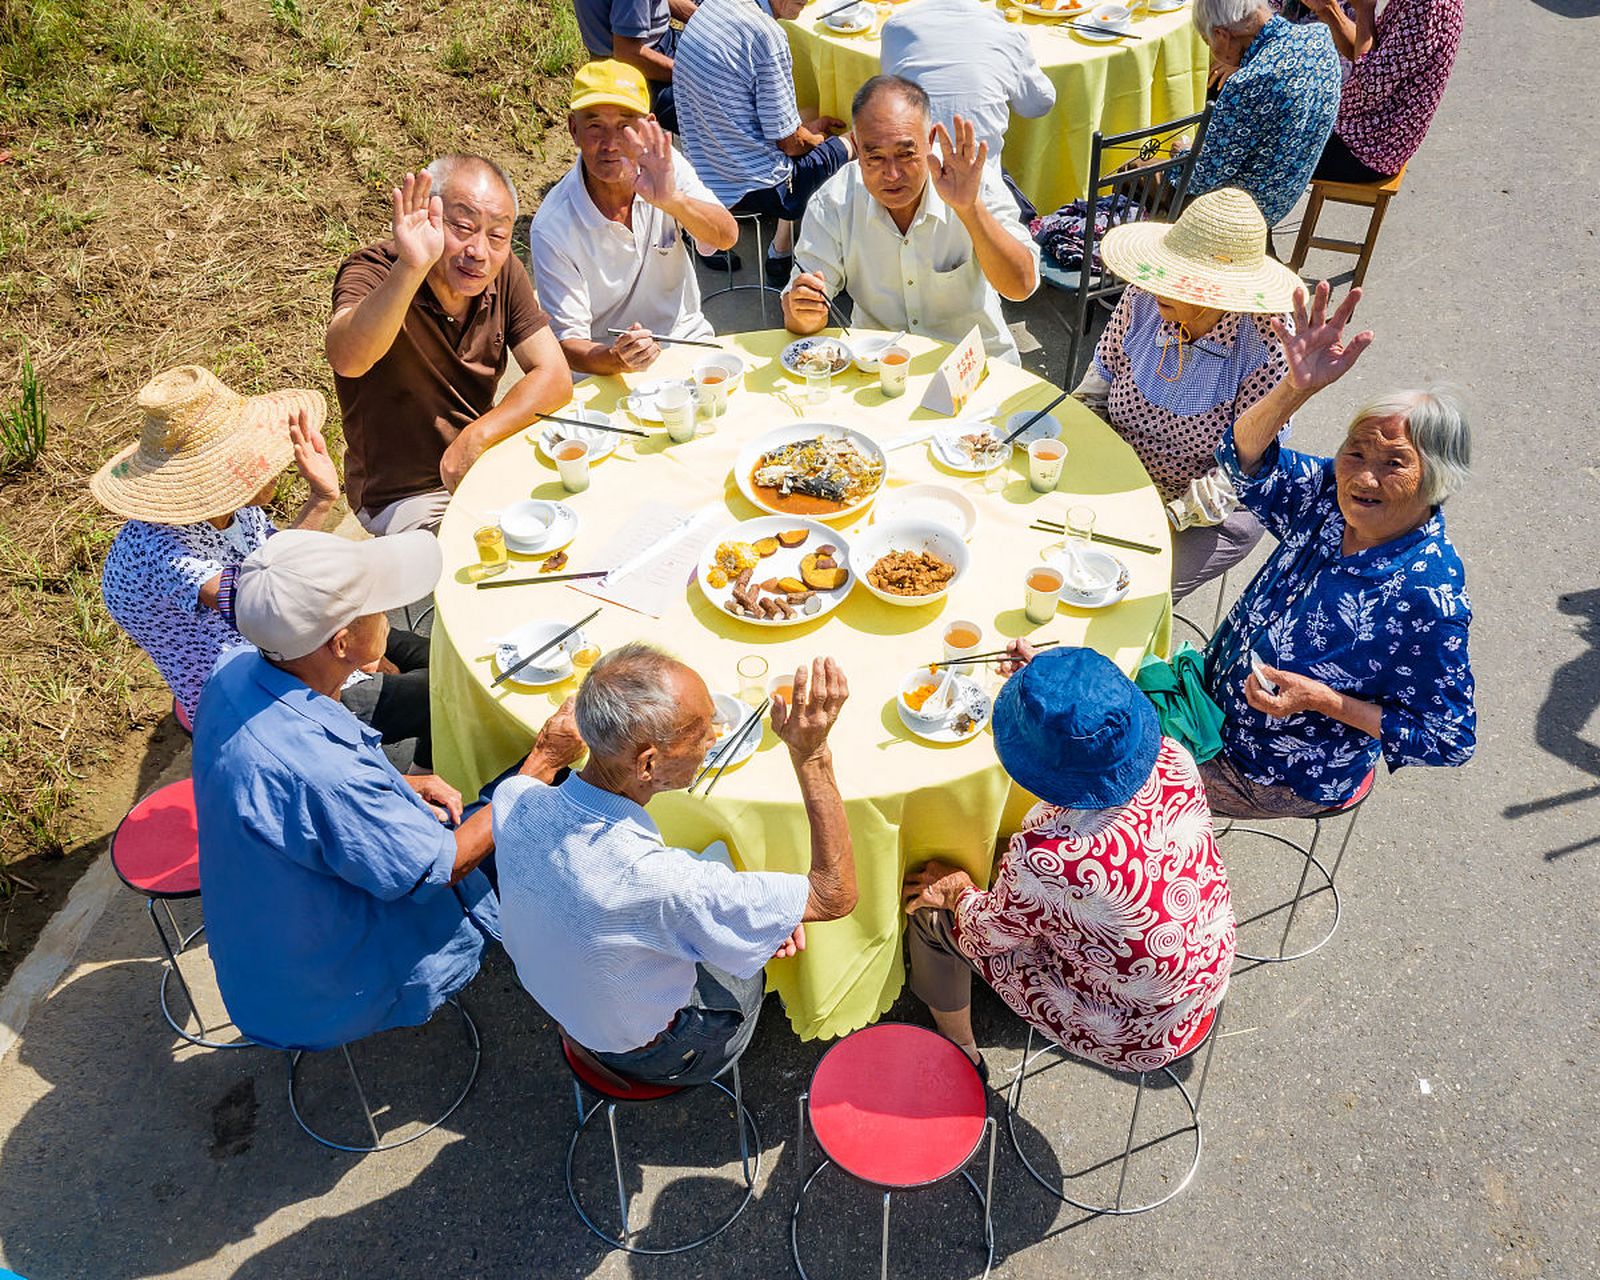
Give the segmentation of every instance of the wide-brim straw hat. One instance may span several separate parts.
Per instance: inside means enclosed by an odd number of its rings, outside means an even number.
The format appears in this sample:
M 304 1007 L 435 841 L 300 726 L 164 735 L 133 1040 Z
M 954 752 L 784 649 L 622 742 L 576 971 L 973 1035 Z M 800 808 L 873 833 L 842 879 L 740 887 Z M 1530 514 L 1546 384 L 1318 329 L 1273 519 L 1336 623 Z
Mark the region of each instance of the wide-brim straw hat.
M 1100 242 L 1102 260 L 1117 276 L 1155 296 L 1234 313 L 1281 313 L 1290 310 L 1295 291 L 1304 286 L 1296 273 L 1267 255 L 1267 226 L 1252 197 L 1240 190 L 1227 188 L 1204 194 L 1189 205 L 1175 223 L 1137 222 L 1111 227 Z
M 324 396 L 316 390 L 295 388 L 246 397 L 229 388 L 207 369 L 189 364 L 166 370 L 144 386 L 137 397 L 145 417 L 139 441 L 111 458 L 90 481 L 91 491 L 104 506 L 119 515 L 152 523 L 182 525 L 227 515 L 243 507 L 294 458 L 286 420 L 303 409 L 311 426 L 320 431 L 328 413 Z

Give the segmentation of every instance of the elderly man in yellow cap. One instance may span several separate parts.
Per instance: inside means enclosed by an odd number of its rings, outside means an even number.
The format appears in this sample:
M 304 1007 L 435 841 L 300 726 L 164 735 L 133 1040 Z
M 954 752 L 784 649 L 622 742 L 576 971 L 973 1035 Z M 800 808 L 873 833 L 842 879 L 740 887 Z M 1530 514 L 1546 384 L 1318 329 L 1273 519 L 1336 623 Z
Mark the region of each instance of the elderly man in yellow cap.
M 681 232 L 718 249 L 732 248 L 739 234 L 733 216 L 719 204 L 652 115 L 645 78 L 634 68 L 616 60 L 599 60 L 580 67 L 575 77 L 567 125 L 580 155 L 570 171 L 549 191 L 532 221 L 529 254 L 540 293 L 569 364 L 576 374 L 614 374 L 647 368 L 661 354 L 655 336 L 708 339 L 714 332 L 701 311 L 699 287 Z

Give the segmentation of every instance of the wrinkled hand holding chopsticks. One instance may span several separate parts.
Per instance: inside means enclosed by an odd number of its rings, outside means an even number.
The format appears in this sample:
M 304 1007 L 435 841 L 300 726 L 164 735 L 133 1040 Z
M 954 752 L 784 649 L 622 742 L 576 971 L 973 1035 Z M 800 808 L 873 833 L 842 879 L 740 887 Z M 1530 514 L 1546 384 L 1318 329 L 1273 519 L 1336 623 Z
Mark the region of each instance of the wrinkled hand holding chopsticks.
M 939 669 L 974 664 L 992 664 L 1014 659 L 1008 648 L 979 654 L 927 664 L 930 669 Z M 1036 652 L 1059 645 L 1059 641 L 1049 640 L 1035 643 L 1031 646 Z

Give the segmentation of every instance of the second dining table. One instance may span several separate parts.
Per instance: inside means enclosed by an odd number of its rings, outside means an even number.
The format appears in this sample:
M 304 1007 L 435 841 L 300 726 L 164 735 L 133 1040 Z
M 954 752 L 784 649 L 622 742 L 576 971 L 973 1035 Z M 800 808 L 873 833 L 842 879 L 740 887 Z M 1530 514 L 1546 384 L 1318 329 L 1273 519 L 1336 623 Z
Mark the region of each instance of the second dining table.
M 963 867 L 982 885 L 990 878 L 998 839 L 1015 830 L 1033 799 L 1006 777 L 987 729 L 959 744 L 932 744 L 907 731 L 895 699 L 907 672 L 943 657 L 943 630 L 955 618 L 977 622 L 987 650 L 1020 636 L 1095 647 L 1130 674 L 1148 653 L 1165 653 L 1170 634 L 1170 535 L 1159 496 L 1132 450 L 1097 416 L 1069 398 L 1054 409 L 1068 453 L 1056 492 L 1040 494 L 1030 488 L 1024 451 L 988 477 L 951 473 L 921 443 L 889 451 L 878 503 L 908 485 L 935 483 L 963 492 L 977 508 L 968 568 L 940 602 L 906 608 L 883 603 L 858 582 L 835 610 L 790 627 L 759 628 L 712 605 L 692 578 L 674 587 L 659 618 L 608 603 L 584 632 L 603 651 L 640 639 L 661 646 L 698 671 L 713 691 L 735 694 L 739 659 L 759 656 L 776 676 L 824 654 L 840 660 L 851 692 L 830 741 L 855 847 L 860 903 L 849 918 L 808 926 L 808 950 L 767 969 L 801 1038 L 843 1035 L 881 1016 L 903 986 L 901 882 L 909 869 L 934 856 Z M 578 687 L 574 679 L 536 690 L 509 683 L 494 688 L 496 639 L 536 619 L 572 624 L 602 605 L 578 583 L 482 588 L 474 533 L 512 503 L 529 497 L 563 501 L 577 518 L 566 571 L 615 568 L 599 560 L 649 503 L 669 503 L 725 527 L 763 514 L 742 495 L 731 471 L 742 446 L 769 429 L 806 421 L 854 428 L 883 446 L 947 420 L 918 404 L 949 347 L 925 338 L 904 339 L 912 359 L 906 395 L 886 399 L 876 378 L 851 369 L 836 376 L 825 402 L 804 403 L 805 388 L 778 359 L 793 335 L 766 330 L 718 339 L 746 368 L 721 417 L 701 421 L 696 439 L 672 444 L 658 424 L 634 420 L 621 405 L 631 386 L 688 374 L 703 351 L 671 347 L 647 373 L 580 381 L 573 406 L 613 413 L 613 422 L 637 431 L 591 469 L 588 489 L 569 495 L 531 428 L 492 447 L 462 480 L 439 529 L 446 571 L 437 589 L 431 665 L 434 757 L 439 774 L 470 795 L 525 754 L 540 724 Z M 711 796 L 669 791 L 653 798 L 648 811 L 669 843 L 696 851 L 723 840 L 740 868 L 805 873 L 810 863 L 809 828 L 787 754 L 767 723 L 753 756 L 725 774 Z M 1062 606 L 1049 622 L 1037 627 L 1024 617 L 1024 575 L 1059 536 L 1029 528 L 1040 517 L 1059 521 L 1072 503 L 1093 508 L 1097 530 L 1149 545 L 1153 552 L 1116 551 L 1128 569 L 1128 591 L 1118 604 L 1091 610 Z M 971 406 L 997 405 L 1001 415 L 1044 407 L 1058 389 L 1018 367 L 991 360 Z M 834 525 L 847 540 L 871 528 L 874 509 Z M 537 576 L 542 555 L 512 558 L 507 577 Z M 977 680 L 998 687 L 994 668 L 978 668 Z

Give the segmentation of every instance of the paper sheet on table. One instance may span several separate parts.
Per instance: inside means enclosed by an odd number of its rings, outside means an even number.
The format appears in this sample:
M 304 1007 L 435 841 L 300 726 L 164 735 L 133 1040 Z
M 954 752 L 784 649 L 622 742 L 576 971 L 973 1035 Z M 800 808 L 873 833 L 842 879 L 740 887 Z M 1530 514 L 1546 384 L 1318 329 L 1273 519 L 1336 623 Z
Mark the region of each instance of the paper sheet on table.
M 671 504 L 654 502 L 643 505 L 600 553 L 600 563 L 613 564 L 625 572 L 574 585 L 578 591 L 656 618 L 662 617 L 680 595 L 703 550 L 718 525 L 727 519 L 726 507 L 714 503 L 694 513 Z

